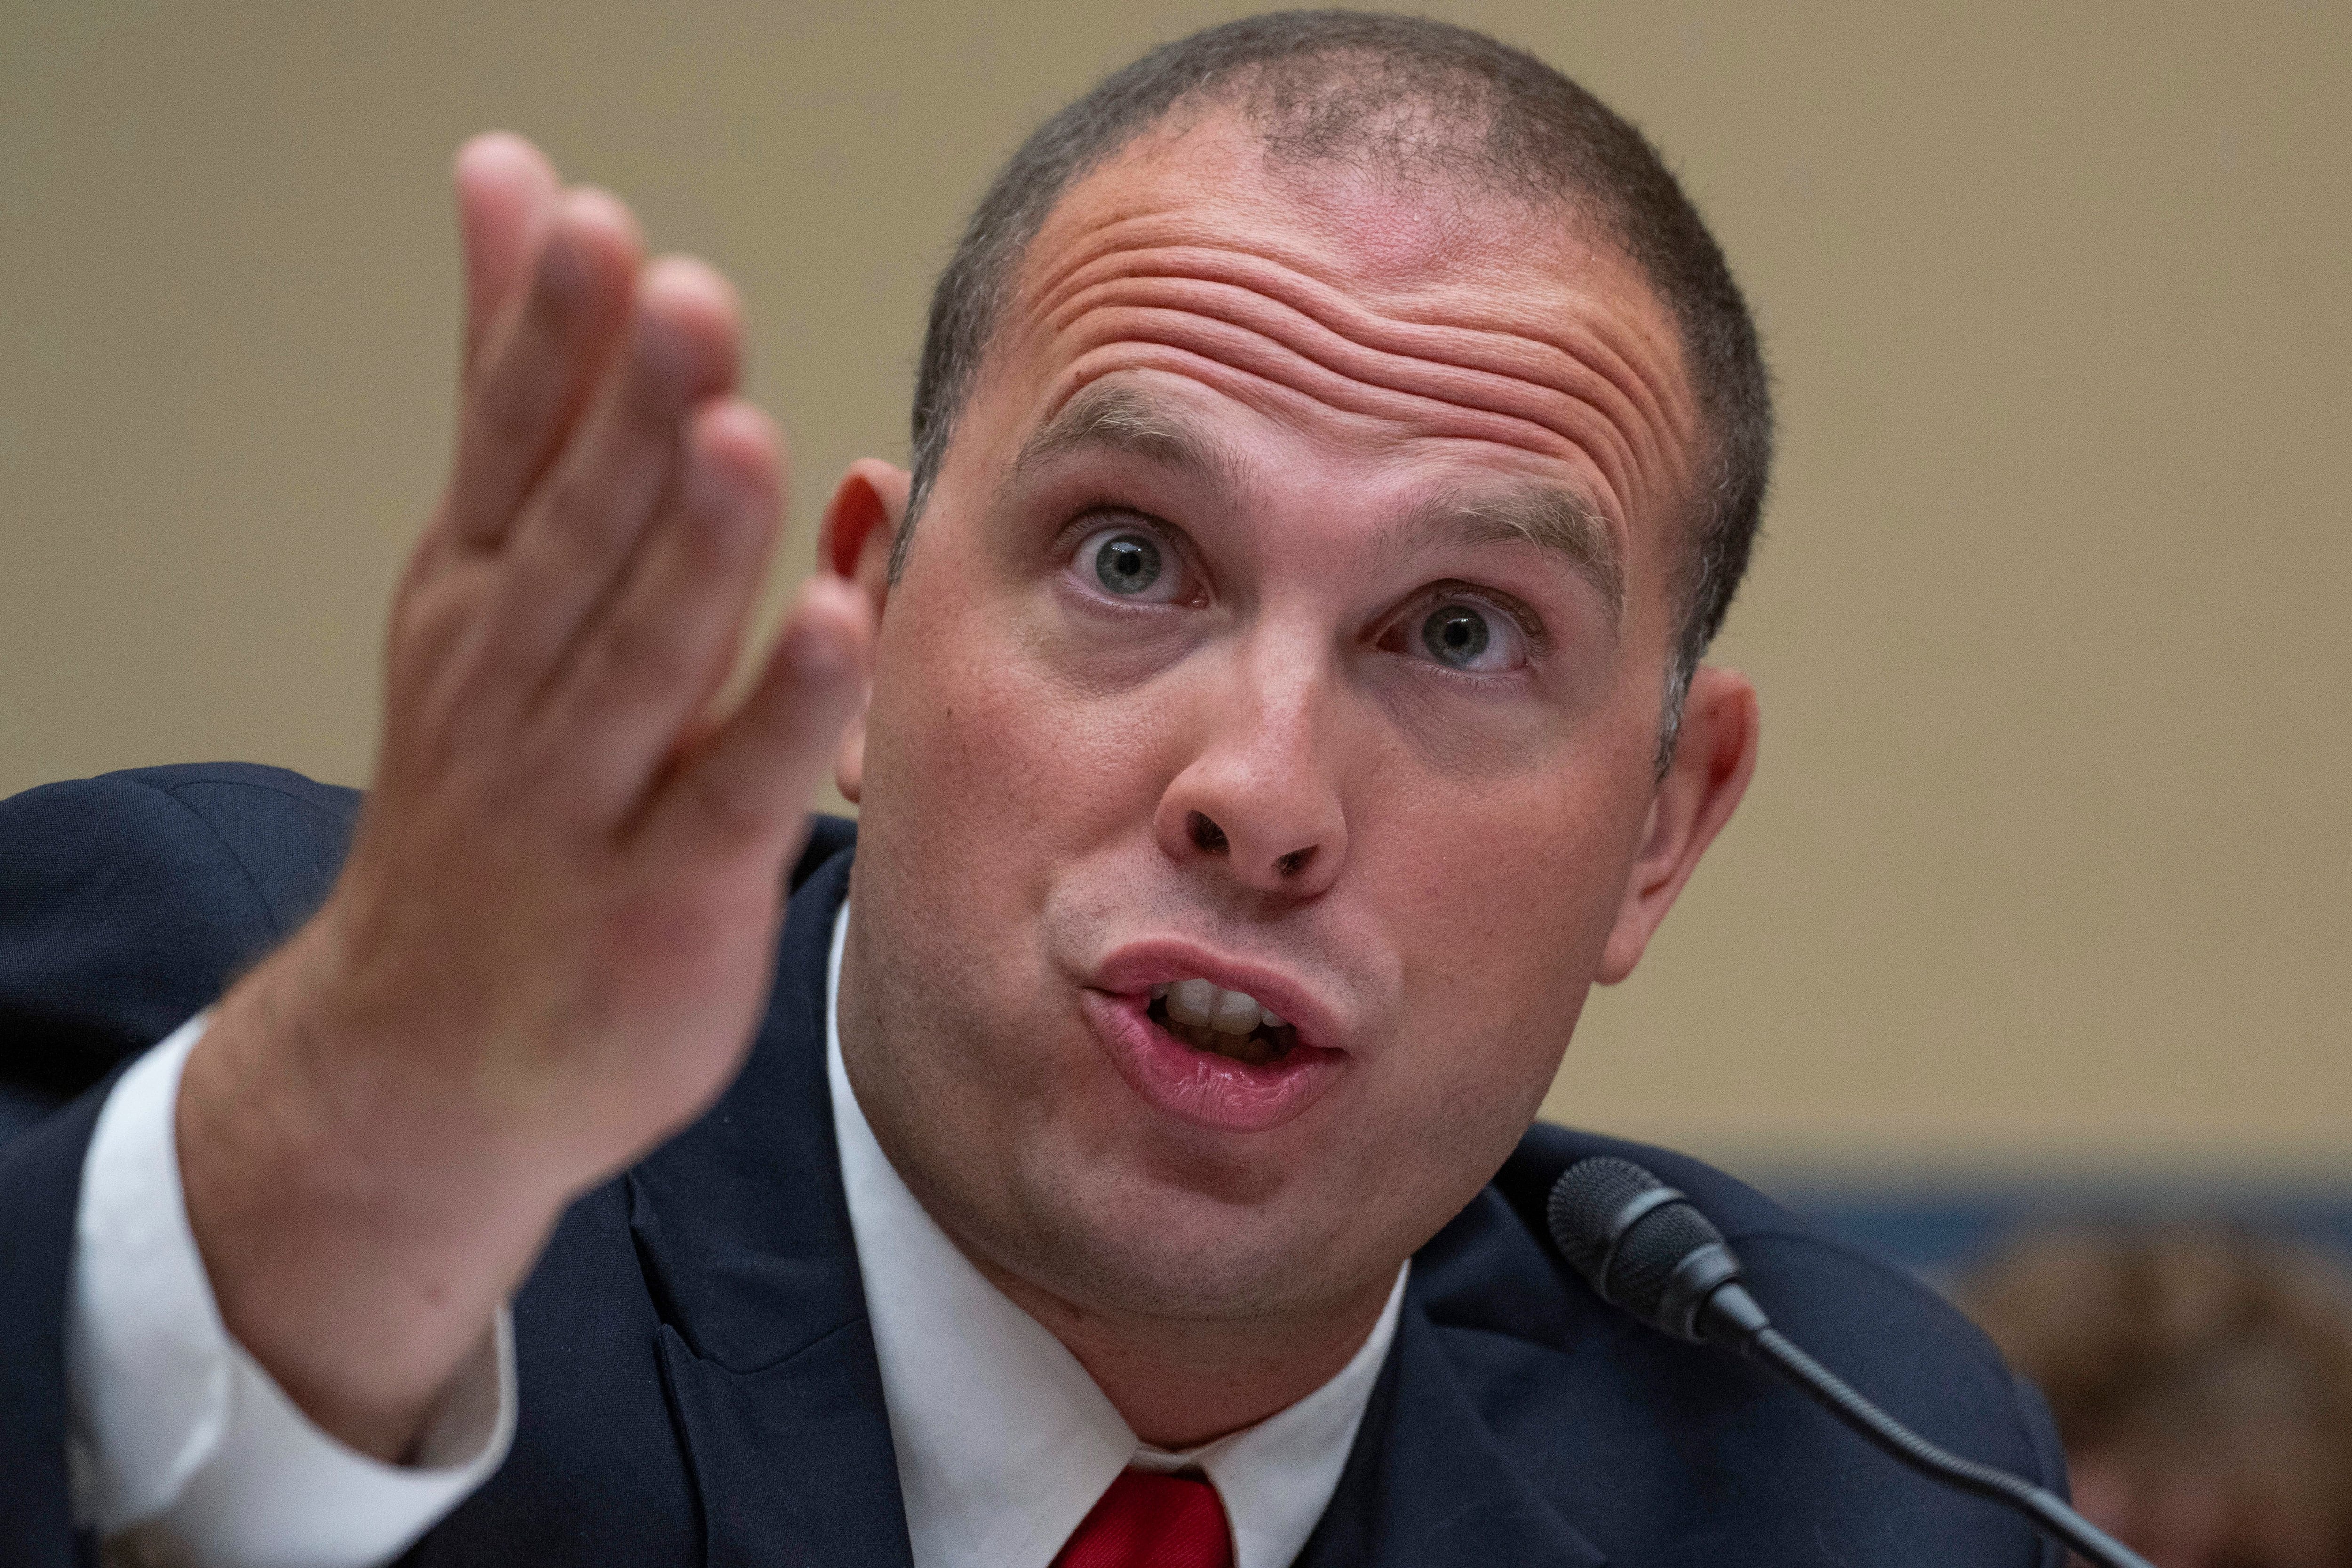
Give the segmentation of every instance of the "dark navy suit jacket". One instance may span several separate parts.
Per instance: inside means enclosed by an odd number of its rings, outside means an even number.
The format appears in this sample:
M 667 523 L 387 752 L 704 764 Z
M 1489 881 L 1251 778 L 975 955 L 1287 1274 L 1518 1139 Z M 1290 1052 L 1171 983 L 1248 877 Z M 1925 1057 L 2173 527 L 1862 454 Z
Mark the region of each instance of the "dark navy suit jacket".
M 1893 1465 L 1750 1364 L 1643 1329 L 1593 1297 L 1544 1241 L 1543 1197 L 1561 1168 L 1595 1151 L 1628 1152 L 1694 1197 L 1737 1245 L 1759 1298 L 1794 1338 L 1936 1441 L 2063 1488 L 2063 1463 L 2045 1409 L 1969 1325 L 1928 1291 L 1710 1168 L 1671 1153 L 1538 1124 L 1480 1196 L 1417 1254 L 1396 1338 L 1334 1499 L 1299 1562 L 1314 1568 L 1620 1564 L 1623 1567 L 2058 1563 L 2059 1556 L 1989 1503 L 1939 1491 Z M 845 891 L 853 826 L 822 819 L 799 865 L 770 1008 L 742 1076 L 702 1120 L 570 1208 L 514 1305 L 521 1392 L 520 1433 L 505 1467 L 410 1553 L 415 1564 L 907 1564 L 908 1552 L 883 1397 L 833 1139 L 824 1055 L 824 979 L 831 916 Z M 80 1166 L 99 1104 L 119 1063 L 192 1015 L 316 906 L 341 862 L 358 798 L 276 769 L 223 765 L 150 769 L 34 789 L 0 807 L 0 1565 L 62 1568 L 90 1550 L 69 1528 L 62 1320 Z

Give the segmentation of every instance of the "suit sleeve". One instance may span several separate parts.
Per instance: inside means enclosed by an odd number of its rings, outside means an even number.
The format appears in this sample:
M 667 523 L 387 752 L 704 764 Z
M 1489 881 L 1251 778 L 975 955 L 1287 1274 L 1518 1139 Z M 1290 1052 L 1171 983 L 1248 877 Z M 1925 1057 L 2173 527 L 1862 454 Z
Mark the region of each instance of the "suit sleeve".
M 222 764 L 144 769 L 41 787 L 0 802 L 0 1080 L 18 1114 L 62 1104 L 209 1005 L 233 977 L 296 929 L 324 897 L 340 865 L 359 804 L 355 792 L 320 785 L 283 769 Z
M 2038 1469 L 2034 1479 L 2044 1488 L 2063 1500 L 2072 1501 L 2066 1458 L 2053 1414 L 2040 1389 L 2028 1380 L 2012 1373 L 2020 1416 L 2036 1456 Z M 2065 1568 L 2073 1559 L 2066 1548 L 2046 1535 L 2042 1538 L 2038 1568 Z
M 356 797 L 277 769 L 216 765 L 150 770 L 43 787 L 0 804 L 0 1568 L 67 1568 L 79 1557 L 67 1475 L 66 1312 L 85 1155 L 117 1067 L 209 1003 L 234 975 L 298 925 L 331 883 L 356 810 Z
M 0 1357 L 0 1517 L 9 1523 L 0 1533 L 0 1568 L 72 1568 L 78 1560 L 65 1455 L 66 1394 L 64 1312 L 83 1155 L 104 1094 L 95 1091 L 0 1145 L 0 1335 L 5 1335 L 8 1352 Z

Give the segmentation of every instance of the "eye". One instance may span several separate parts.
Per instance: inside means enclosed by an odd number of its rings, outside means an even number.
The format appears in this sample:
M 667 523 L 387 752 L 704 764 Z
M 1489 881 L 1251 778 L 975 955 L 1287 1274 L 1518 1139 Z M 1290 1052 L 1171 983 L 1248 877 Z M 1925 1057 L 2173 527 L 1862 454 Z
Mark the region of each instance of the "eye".
M 1459 595 L 1440 601 L 1424 611 L 1411 612 L 1391 634 L 1388 644 L 1395 651 L 1423 654 L 1449 668 L 1481 674 L 1498 673 L 1518 668 L 1528 663 L 1528 637 L 1515 620 L 1496 608 Z
M 1152 534 L 1130 526 L 1100 528 L 1084 538 L 1074 553 L 1072 566 L 1085 582 L 1116 598 L 1148 602 L 1166 602 L 1176 597 L 1182 574 L 1173 570 L 1167 547 Z

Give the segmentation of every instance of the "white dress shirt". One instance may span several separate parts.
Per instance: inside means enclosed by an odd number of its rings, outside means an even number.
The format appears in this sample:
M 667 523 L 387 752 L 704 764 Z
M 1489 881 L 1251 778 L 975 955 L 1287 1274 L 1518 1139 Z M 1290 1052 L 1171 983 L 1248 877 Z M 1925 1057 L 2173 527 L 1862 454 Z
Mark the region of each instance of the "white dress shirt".
M 131 1067 L 103 1105 L 86 1159 L 67 1324 L 70 1465 L 77 1521 L 98 1530 L 110 1562 L 206 1568 L 362 1568 L 393 1559 L 496 1471 L 512 1439 L 517 1408 L 510 1321 L 503 1309 L 431 1416 L 411 1466 L 389 1466 L 349 1448 L 311 1423 L 224 1328 L 185 1215 L 173 1128 L 180 1071 L 206 1020 L 200 1015 Z M 832 1109 L 917 1568 L 1045 1568 L 1122 1469 L 1198 1469 L 1216 1485 L 1233 1528 L 1238 1568 L 1286 1568 L 1328 1506 L 1394 1333 L 1405 1280 L 1402 1269 L 1371 1336 L 1334 1379 L 1265 1421 L 1181 1455 L 1141 1445 L 1069 1351 L 981 1275 L 912 1197 L 877 1144 L 845 1076 L 835 1021 L 845 906 L 835 921 L 828 977 L 827 1045 Z
M 77 1522 L 98 1530 L 109 1562 L 211 1568 L 357 1568 L 391 1559 L 488 1478 L 505 1456 L 514 1428 L 516 1404 L 509 1317 L 503 1308 L 428 1421 L 411 1466 L 391 1466 L 344 1446 L 314 1425 L 225 1329 L 186 1217 L 176 1151 L 173 1113 L 183 1065 L 207 1022 L 201 1014 L 131 1067 L 102 1105 L 85 1161 L 66 1326 L 68 1385 L 68 1459 Z

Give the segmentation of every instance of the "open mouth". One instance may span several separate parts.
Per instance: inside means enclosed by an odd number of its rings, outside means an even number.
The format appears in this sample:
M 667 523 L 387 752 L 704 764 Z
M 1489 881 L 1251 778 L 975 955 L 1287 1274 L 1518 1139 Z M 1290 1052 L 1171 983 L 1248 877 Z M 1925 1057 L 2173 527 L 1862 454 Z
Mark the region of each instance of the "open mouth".
M 1350 1052 L 1329 1041 L 1346 1037 L 1345 1016 L 1323 1009 L 1315 995 L 1272 971 L 1227 962 L 1176 942 L 1138 943 L 1104 962 L 1078 996 L 1094 1030 L 1128 1087 L 1159 1115 L 1223 1135 L 1268 1133 L 1301 1117 L 1347 1078 Z M 1305 1022 L 1305 1029 L 1271 1011 L 1255 997 L 1205 977 L 1204 968 L 1226 980 L 1256 978 Z
M 1206 979 L 1190 978 L 1151 987 L 1147 1016 L 1172 1037 L 1195 1049 L 1249 1065 L 1265 1066 L 1283 1060 L 1297 1042 L 1297 1030 L 1245 993 L 1224 990 Z

